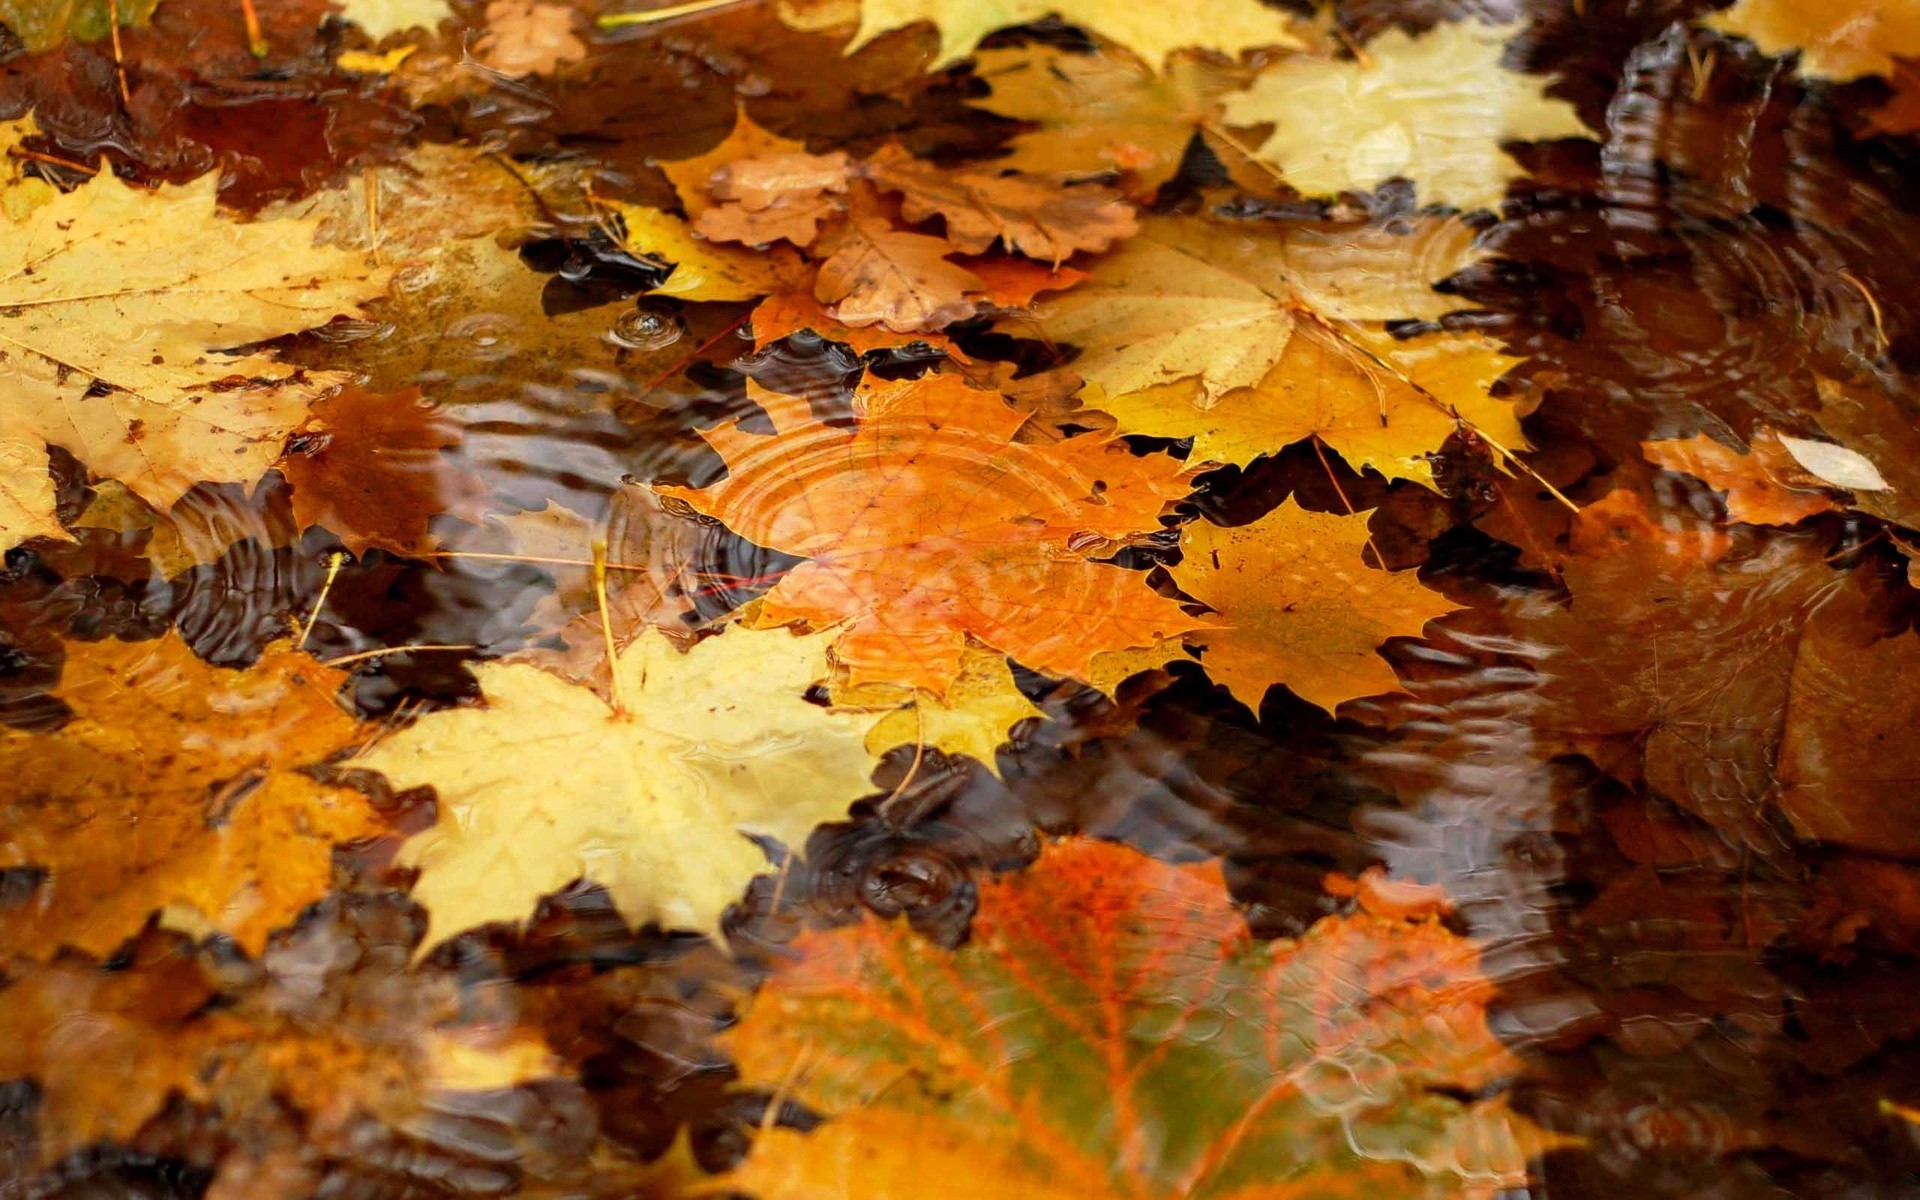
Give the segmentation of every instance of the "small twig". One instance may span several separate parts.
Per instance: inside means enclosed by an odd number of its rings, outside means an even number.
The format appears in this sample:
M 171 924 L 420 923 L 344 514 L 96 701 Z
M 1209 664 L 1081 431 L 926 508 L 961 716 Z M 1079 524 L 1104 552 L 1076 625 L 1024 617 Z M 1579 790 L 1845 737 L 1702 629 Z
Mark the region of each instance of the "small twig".
M 915 750 L 907 771 L 895 788 L 879 805 L 877 811 L 889 826 L 894 826 L 888 815 L 892 807 L 906 792 L 917 776 L 924 761 L 925 718 L 918 690 L 914 696 L 913 705 L 916 718 Z
M 658 23 L 748 2 L 751 0 L 688 0 L 688 2 L 653 10 L 603 15 L 595 19 L 596 27 L 602 30 L 611 30 L 625 27 Z
M 606 580 L 606 544 L 604 539 L 596 539 L 592 544 L 592 564 L 593 584 L 604 642 L 609 680 L 609 693 L 613 710 L 616 716 L 625 718 L 630 712 L 621 677 L 617 645 L 611 621 Z
M 255 58 L 266 58 L 270 52 L 270 46 L 264 34 L 253 0 L 240 0 L 244 20 L 247 34 L 249 51 Z
M 45 153 L 15 146 L 10 148 L 8 152 L 13 157 L 54 165 L 89 176 L 96 176 L 101 168 L 76 161 Z
M 121 36 L 118 0 L 109 0 L 110 33 L 112 54 L 114 62 L 119 91 L 124 104 L 131 105 L 131 100 L 128 79 L 125 67 Z
M 479 648 L 474 644 L 410 644 L 362 651 L 322 660 L 320 666 L 335 667 L 388 655 L 422 651 L 469 651 Z
M 347 558 L 344 553 L 335 552 L 329 556 L 327 573 L 320 593 L 302 629 L 294 647 L 297 650 L 303 647 L 311 633 L 323 608 L 330 590 Z
M 1915 1125 L 1920 1125 L 1920 1109 L 1898 1103 L 1888 1098 L 1882 1098 L 1879 1103 L 1879 1110 L 1882 1115 L 1895 1117 Z
M 1212 120 L 1204 120 L 1199 123 L 1198 128 L 1216 138 L 1237 152 L 1253 165 L 1284 185 L 1287 181 L 1279 168 L 1259 157 L 1255 151 L 1244 144 Z
M 1873 321 L 1877 344 L 1883 352 L 1889 343 L 1885 328 L 1882 309 L 1871 290 L 1848 270 L 1842 269 L 1837 272 L 1839 276 L 1859 291 L 1868 304 Z
M 1357 515 L 1357 511 L 1342 487 L 1331 467 L 1323 446 L 1322 439 L 1316 434 L 1309 438 L 1322 467 L 1349 517 Z M 1366 542 L 1367 549 L 1372 552 L 1376 565 L 1382 569 L 1387 569 L 1385 560 L 1375 544 L 1369 527 Z

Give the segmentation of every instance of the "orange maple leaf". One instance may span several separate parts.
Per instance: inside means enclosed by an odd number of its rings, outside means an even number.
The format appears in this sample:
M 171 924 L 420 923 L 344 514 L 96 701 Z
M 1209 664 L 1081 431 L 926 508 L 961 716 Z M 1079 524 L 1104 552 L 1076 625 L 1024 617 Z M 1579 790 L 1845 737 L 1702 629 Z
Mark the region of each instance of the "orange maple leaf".
M 1143 575 L 1094 559 L 1157 529 L 1163 506 L 1189 492 L 1192 470 L 1165 455 L 1135 456 L 1114 439 L 1092 434 L 1042 446 L 1014 442 L 1027 415 L 951 374 L 900 382 L 864 381 L 856 395 L 857 423 L 851 428 L 816 418 L 804 400 L 748 386 L 773 423 L 773 436 L 752 433 L 734 421 L 703 434 L 729 465 L 728 478 L 705 488 L 659 487 L 759 545 L 811 559 L 787 575 L 763 600 L 761 624 L 844 625 L 833 653 L 858 682 L 896 683 L 946 694 L 969 636 L 1039 671 L 1084 679 L 1094 654 L 1146 645 L 1204 624 L 1146 586 Z
M 1109 843 L 1081 840 L 1051 844 L 1030 870 L 984 885 L 969 944 L 950 954 L 893 921 L 804 934 L 725 1043 L 749 1079 L 776 1080 L 827 1121 L 809 1134 L 769 1128 L 728 1183 L 769 1200 L 842 1200 L 853 1177 L 864 1200 L 997 1195 L 1049 1200 L 1097 1196 L 1210 1200 L 1321 1196 L 1485 1196 L 1526 1183 L 1528 1158 L 1567 1140 L 1542 1131 L 1487 1092 L 1520 1065 L 1488 1029 L 1485 1007 L 1494 995 L 1474 945 L 1431 917 L 1328 916 L 1296 940 L 1256 943 L 1233 905 L 1218 862 L 1177 867 Z
M 1078 251 L 1100 252 L 1138 231 L 1132 208 L 1113 189 L 1091 184 L 1071 185 L 1029 175 L 947 170 L 916 159 L 898 147 L 889 145 L 866 162 L 866 175 L 884 190 L 901 194 L 904 219 L 916 223 L 938 216 L 944 218 L 947 241 L 965 252 L 983 253 L 999 240 L 1007 249 L 1057 265 Z

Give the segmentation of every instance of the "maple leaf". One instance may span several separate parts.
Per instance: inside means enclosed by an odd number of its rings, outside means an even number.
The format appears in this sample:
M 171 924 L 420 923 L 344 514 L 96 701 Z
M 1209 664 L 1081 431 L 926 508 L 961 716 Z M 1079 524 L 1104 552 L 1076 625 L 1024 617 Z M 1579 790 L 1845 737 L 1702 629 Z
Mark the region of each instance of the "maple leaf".
M 803 249 L 817 237 L 819 225 L 842 212 L 842 205 L 832 194 L 846 192 L 850 177 L 850 162 L 843 152 L 820 155 L 786 152 L 736 160 L 715 169 L 706 189 L 718 203 L 703 210 L 695 224 L 696 231 L 712 239 L 762 245 L 784 239 Z
M 882 683 L 832 689 L 834 704 L 863 709 L 890 709 L 875 726 L 866 744 L 877 757 L 901 745 L 923 745 L 949 755 L 970 756 L 998 776 L 997 747 L 1006 742 L 1012 729 L 1027 718 L 1044 718 L 1046 714 L 1019 690 L 1005 656 L 971 647 L 966 652 L 945 697 Z
M 862 355 L 885 349 L 925 346 L 940 351 L 957 362 L 967 361 L 966 356 L 945 337 L 937 333 L 918 331 L 897 333 L 881 325 L 855 327 L 842 324 L 820 301 L 806 293 L 790 293 L 767 298 L 754 309 L 751 320 L 755 349 L 760 350 L 795 333 L 809 331 L 828 341 L 844 344 Z
M 429 1139 L 432 1114 L 475 1109 L 485 1094 L 552 1077 L 560 1066 L 536 1032 L 519 1026 L 480 990 L 464 991 L 450 973 L 407 972 L 407 946 L 382 929 L 358 927 L 337 902 L 266 951 L 251 978 L 230 967 L 223 980 L 200 959 L 146 950 L 109 970 L 72 957 L 23 971 L 0 994 L 0 1078 L 36 1080 L 41 1161 L 53 1165 L 72 1152 L 104 1141 L 131 1142 L 174 1096 L 218 1111 L 223 1125 L 221 1172 L 239 1174 L 289 1134 L 289 1113 L 297 1114 L 299 1157 L 311 1171 L 324 1156 L 364 1154 L 369 1123 Z M 236 996 L 215 990 L 238 981 Z
M 377 43 L 390 35 L 413 29 L 435 30 L 442 22 L 453 19 L 453 12 L 447 0 L 337 0 L 344 19 L 359 26 Z
M 1060 185 L 1030 176 L 944 170 L 922 162 L 890 145 L 868 160 L 865 173 L 883 190 L 901 194 L 905 220 L 918 223 L 939 215 L 944 219 L 946 239 L 961 251 L 978 254 L 1000 241 L 1009 250 L 1058 265 L 1077 251 L 1100 251 L 1138 231 L 1132 209 L 1111 190 L 1097 185 Z
M 103 957 L 139 930 L 153 912 L 179 905 L 255 953 L 269 934 L 329 889 L 333 845 L 381 833 L 383 827 L 363 795 L 320 782 L 310 771 L 363 736 L 334 696 L 347 676 L 281 644 L 246 672 L 209 667 L 171 632 L 154 643 L 76 643 L 70 647 L 58 695 L 74 712 L 73 720 L 50 734 L 0 730 L 0 764 L 12 782 L 0 822 L 0 851 L 7 866 L 45 873 L 30 899 L 0 910 L 0 943 L 11 953 L 44 957 L 66 944 Z
M 1892 75 L 1896 69 L 1896 58 L 1920 58 L 1920 8 L 1904 0 L 1841 0 L 1812 6 L 1795 0 L 1742 0 L 1728 9 L 1707 16 L 1702 23 L 1725 34 L 1746 38 L 1769 56 L 1798 50 L 1800 71 L 1810 75 L 1844 82 L 1867 75 Z
M 981 276 L 946 260 L 954 249 L 943 239 L 899 230 L 877 215 L 854 211 L 845 223 L 821 239 L 819 249 L 824 255 L 814 287 L 815 298 L 831 306 L 836 319 L 853 328 L 881 323 L 891 330 L 904 333 L 938 329 L 974 313 L 976 296 L 988 288 Z
M 566 5 L 535 0 L 491 0 L 485 11 L 487 29 L 474 45 L 474 55 L 482 64 L 506 76 L 517 78 L 555 74 L 561 67 L 585 59 L 589 49 L 576 33 L 577 15 Z
M 389 270 L 367 266 L 358 255 L 313 245 L 314 223 L 291 220 L 236 224 L 215 214 L 213 176 L 182 186 L 140 191 L 103 172 L 84 186 L 39 207 L 18 222 L 0 224 L 0 258 L 16 268 L 0 289 L 0 331 L 13 388 L 0 420 L 0 462 L 26 464 L 47 444 L 64 447 L 100 476 L 117 478 L 151 504 L 165 510 L 198 480 L 251 481 L 267 468 L 311 401 L 339 379 L 329 374 L 304 375 L 262 354 L 218 356 L 213 347 L 251 344 L 320 324 L 337 314 L 362 315 L 360 304 L 384 292 Z M 7 488 L 0 547 L 42 530 L 53 499 L 44 464 Z
M 158 4 L 159 0 L 59 0 L 0 0 L 0 23 L 13 33 L 27 52 L 35 53 L 55 47 L 70 36 L 81 41 L 96 41 L 109 35 L 116 20 L 121 27 L 140 27 L 146 25 Z
M 1076 343 L 1083 350 L 1072 366 L 1111 398 L 1195 376 L 1208 402 L 1257 383 L 1280 361 L 1302 319 L 1333 322 L 1435 319 L 1459 306 L 1430 287 L 1474 260 L 1473 232 L 1459 222 L 1426 221 L 1405 237 L 1378 230 L 1296 228 L 1271 222 L 1149 217 L 1138 234 L 1096 263 L 1086 284 L 1039 304 L 1031 317 L 1007 318 L 999 327 L 1018 334 L 1030 323 L 1057 341 Z
M 1116 417 L 1121 432 L 1193 440 L 1192 460 L 1243 465 L 1292 443 L 1316 436 L 1358 470 L 1374 468 L 1390 479 L 1409 478 L 1435 488 L 1430 458 L 1463 425 L 1507 450 L 1529 448 L 1513 403 L 1490 395 L 1492 386 L 1522 360 L 1505 355 L 1498 343 L 1479 334 L 1440 334 L 1402 341 L 1376 330 L 1347 324 L 1338 332 L 1308 323 L 1295 329 L 1280 360 L 1254 387 L 1232 391 L 1209 403 L 1200 380 L 1184 380 L 1117 397 L 1088 396 L 1086 403 Z
M 658 166 L 673 185 L 689 220 L 697 222 L 716 202 L 708 188 L 716 172 L 735 163 L 758 159 L 784 159 L 791 155 L 809 159 L 804 141 L 779 137 L 756 123 L 741 104 L 736 113 L 735 122 L 726 138 L 705 153 L 687 158 L 661 161 Z
M 1786 526 L 1839 507 L 1829 495 L 1797 465 L 1776 431 L 1763 427 L 1756 430 L 1744 454 L 1704 433 L 1690 438 L 1642 442 L 1647 459 L 1663 469 L 1689 474 L 1726 493 L 1725 502 L 1730 520 L 1749 523 Z
M 890 0 L 860 0 L 861 24 L 845 51 L 850 54 L 883 33 L 920 22 L 930 22 L 938 28 L 941 43 L 928 71 L 939 71 L 971 53 L 983 37 L 997 29 L 1031 23 L 1052 15 L 1087 29 L 1135 53 L 1154 69 L 1173 51 L 1187 46 L 1204 46 L 1228 56 L 1259 47 L 1298 48 L 1301 44 L 1285 16 L 1252 0 L 1220 0 L 1202 10 L 1160 5 L 1117 6 L 1105 0 Z
M 422 870 L 413 895 L 432 915 L 426 947 L 485 922 L 524 922 L 542 897 L 581 877 L 602 885 L 629 922 L 713 932 L 724 909 L 768 863 L 745 832 L 769 835 L 797 849 L 815 824 L 844 816 L 850 803 L 868 791 L 873 760 L 863 744 L 876 718 L 828 711 L 804 700 L 805 691 L 828 676 L 826 649 L 834 633 L 797 636 L 783 629 L 752 630 L 734 626 L 682 653 L 659 630 L 645 630 L 614 666 L 613 703 L 530 665 L 495 663 L 476 669 L 486 707 L 435 712 L 378 743 L 357 761 L 403 788 L 432 785 L 440 798 L 440 822 L 405 845 L 401 860 Z
M 652 293 L 693 301 L 733 301 L 752 300 L 804 284 L 808 271 L 795 254 L 781 246 L 765 253 L 708 241 L 680 218 L 665 211 L 614 202 L 610 207 L 620 218 L 624 245 L 635 252 L 671 264 L 672 269 L 666 281 L 652 289 Z
M 1480 974 L 1478 949 L 1434 920 L 1361 915 L 1325 917 L 1297 939 L 1260 943 L 1249 936 L 1217 862 L 1176 867 L 1106 842 L 1051 843 L 1028 871 L 984 883 L 970 941 L 951 954 L 917 937 L 903 921 L 802 933 L 737 1026 L 722 1037 L 747 1079 L 772 1082 L 827 1120 L 809 1133 L 766 1127 L 726 1184 L 771 1200 L 903 1200 L 916 1196 L 1102 1196 L 1265 1197 L 1352 1194 L 1415 1197 L 1488 1193 L 1526 1184 L 1528 1160 L 1561 1143 L 1488 1095 L 1519 1066 L 1486 1025 L 1494 986 Z
M 1245 91 L 1225 97 L 1224 118 L 1237 127 L 1272 123 L 1275 129 L 1256 152 L 1280 168 L 1287 183 L 1309 195 L 1330 196 L 1346 191 L 1367 192 L 1394 178 L 1412 179 L 1421 201 L 1469 209 L 1499 206 L 1509 182 L 1526 174 L 1500 143 L 1591 136 L 1570 103 L 1546 97 L 1547 79 L 1508 71 L 1501 64 L 1506 42 L 1521 28 L 1465 21 L 1442 24 L 1419 36 L 1392 29 L 1369 42 L 1364 62 L 1301 57 L 1282 60 L 1262 72 Z
M 867 379 L 856 393 L 857 421 L 852 429 L 815 418 L 804 400 L 747 385 L 774 425 L 771 437 L 751 432 L 737 421 L 702 433 L 729 466 L 728 477 L 705 488 L 658 487 L 759 545 L 811 560 L 790 571 L 762 600 L 761 623 L 807 622 L 816 628 L 835 627 L 834 654 L 853 684 L 892 683 L 944 696 L 958 673 L 968 636 L 1038 671 L 1083 678 L 1092 654 L 1147 644 L 1197 626 L 1174 602 L 1152 593 L 1139 573 L 1095 561 L 1093 556 L 1158 529 L 1161 509 L 1188 492 L 1192 471 L 1166 456 L 1135 456 L 1117 441 L 1096 434 L 1038 446 L 1012 441 L 1027 416 L 956 376 L 936 374 L 894 384 Z
M 320 526 L 340 536 L 345 547 L 357 556 L 376 546 L 405 557 L 429 554 L 437 544 L 427 528 L 432 519 L 446 514 L 476 524 L 483 516 L 488 492 L 479 477 L 457 466 L 441 452 L 460 445 L 460 425 L 423 398 L 417 387 L 394 395 L 379 395 L 352 385 L 314 404 L 307 422 L 293 434 L 278 467 L 293 488 L 292 507 L 301 528 Z
M 1361 553 L 1369 544 L 1368 511 L 1345 516 L 1309 512 L 1291 499 L 1249 526 L 1223 527 L 1199 521 L 1182 531 L 1182 562 L 1169 569 L 1180 588 L 1219 613 L 1220 629 L 1209 629 L 1188 639 L 1206 646 L 1205 665 L 1210 675 L 1257 714 L 1268 688 L 1278 683 L 1331 713 L 1346 700 L 1399 690 L 1398 677 L 1377 651 L 1390 637 L 1420 637 L 1427 622 L 1461 607 L 1420 583 L 1414 570 L 1391 572 L 1366 566 Z

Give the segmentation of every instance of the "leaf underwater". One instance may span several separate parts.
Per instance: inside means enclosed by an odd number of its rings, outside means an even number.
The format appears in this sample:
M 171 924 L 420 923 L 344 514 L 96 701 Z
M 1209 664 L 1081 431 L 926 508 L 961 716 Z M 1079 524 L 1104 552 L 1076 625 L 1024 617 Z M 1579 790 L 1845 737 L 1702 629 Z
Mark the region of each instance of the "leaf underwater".
M 623 713 L 591 690 L 525 664 L 486 664 L 476 669 L 485 706 L 432 713 L 384 739 L 355 761 L 401 788 L 433 786 L 440 800 L 439 824 L 406 843 L 401 861 L 422 871 L 413 895 L 431 914 L 426 948 L 487 922 L 523 923 L 541 898 L 580 878 L 602 885 L 630 924 L 715 932 L 723 911 L 770 863 L 746 833 L 771 836 L 797 852 L 814 825 L 844 816 L 850 803 L 873 791 L 868 778 L 876 762 L 865 744 L 877 717 L 828 711 L 803 699 L 829 672 L 825 651 L 835 635 L 733 627 L 682 652 L 658 630 L 644 631 L 616 661 L 614 692 L 628 705 Z
M 984 884 L 970 942 L 953 953 L 927 943 L 904 923 L 865 919 L 851 928 L 803 933 L 725 1043 L 747 1079 L 778 1086 L 827 1119 L 810 1133 L 762 1128 L 748 1158 L 724 1182 L 770 1200 L 954 1200 L 983 1196 L 1269 1197 L 1344 1194 L 1407 1196 L 1482 1195 L 1525 1184 L 1528 1160 L 1559 1143 L 1495 1099 L 1458 1100 L 1511 1076 L 1519 1065 L 1487 1028 L 1485 1006 L 1494 996 L 1474 945 L 1435 921 L 1358 915 L 1325 917 L 1298 939 L 1256 943 L 1229 898 L 1218 862 L 1177 867 L 1107 842 L 1053 842 L 1030 869 Z

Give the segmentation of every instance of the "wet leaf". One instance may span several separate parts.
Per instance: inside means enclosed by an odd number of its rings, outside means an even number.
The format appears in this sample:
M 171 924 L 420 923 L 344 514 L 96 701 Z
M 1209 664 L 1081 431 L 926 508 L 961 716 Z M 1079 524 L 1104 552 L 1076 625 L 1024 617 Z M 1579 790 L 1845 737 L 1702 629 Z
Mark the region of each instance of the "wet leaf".
M 535 0 L 490 0 L 485 13 L 487 29 L 474 44 L 474 55 L 481 64 L 510 77 L 521 78 L 533 75 L 551 75 L 568 65 L 585 59 L 589 49 L 577 34 L 578 19 L 574 9 L 566 5 Z
M 454 15 L 447 0 L 336 0 L 345 19 L 359 26 L 376 42 L 393 34 L 415 29 L 431 31 Z
M 123 27 L 144 26 L 160 0 L 127 0 L 124 4 L 110 0 L 0 0 L 0 20 L 20 41 L 28 52 L 42 51 L 57 45 L 69 36 L 85 41 L 94 41 L 108 36 L 115 21 Z
M 1642 443 L 1649 461 L 1669 470 L 1690 474 L 1725 492 L 1729 519 L 1757 524 L 1788 525 L 1838 507 L 1831 496 L 1797 464 L 1775 431 L 1758 429 L 1744 454 L 1705 434 L 1687 438 Z
M 1346 700 L 1398 690 L 1400 681 L 1378 650 L 1390 637 L 1420 637 L 1428 621 L 1461 607 L 1421 584 L 1413 571 L 1390 572 L 1367 565 L 1361 553 L 1369 546 L 1368 512 L 1344 516 L 1309 512 L 1291 499 L 1253 524 L 1229 528 L 1198 521 L 1183 530 L 1181 563 L 1169 569 L 1182 590 L 1216 610 L 1215 625 L 1188 638 L 1207 648 L 1203 661 L 1210 675 L 1257 714 L 1268 689 L 1278 683 L 1331 713 Z
M 1800 69 L 1806 74 L 1842 81 L 1869 75 L 1892 75 L 1896 68 L 1895 57 L 1920 58 L 1920 11 L 1905 3 L 1885 3 L 1880 0 L 1843 0 L 1811 6 L 1791 0 L 1741 0 L 1730 8 L 1707 17 L 1703 23 L 1721 32 L 1753 41 L 1763 53 L 1774 55 L 1798 51 Z
M 754 433 L 736 421 L 703 434 L 730 466 L 727 478 L 706 488 L 660 487 L 753 543 L 810 559 L 787 574 L 762 601 L 761 624 L 804 621 L 816 628 L 834 627 L 834 654 L 856 685 L 885 682 L 945 695 L 958 674 L 968 638 L 1051 674 L 1083 678 L 1095 653 L 1145 645 L 1196 625 L 1172 602 L 1153 593 L 1140 575 L 1094 559 L 1157 529 L 1162 508 L 1188 491 L 1191 473 L 1166 456 L 1136 457 L 1110 438 L 1092 434 L 1044 446 L 1011 441 L 1027 418 L 998 396 L 948 374 L 895 383 L 868 380 L 857 393 L 858 421 L 853 428 L 821 421 L 801 399 L 749 387 L 774 424 L 772 436 Z
M 445 516 L 476 523 L 483 518 L 488 491 L 478 477 L 458 467 L 442 452 L 461 444 L 460 426 L 413 389 L 392 395 L 379 395 L 352 385 L 315 403 L 306 422 L 293 435 L 277 467 L 293 487 L 292 507 L 301 528 L 319 526 L 339 535 L 349 551 L 359 556 L 375 545 L 404 557 L 430 554 L 437 544 L 427 528 L 434 518 Z
M 750 301 L 804 284 L 809 271 L 787 248 L 777 246 L 771 254 L 708 241 L 678 216 L 659 210 L 618 203 L 615 207 L 623 228 L 623 242 L 631 251 L 672 265 L 667 281 L 651 289 L 653 293 L 693 301 Z
M 46 873 L 25 903 L 0 908 L 0 942 L 8 953 L 46 959 L 64 945 L 106 957 L 161 910 L 181 909 L 251 952 L 330 887 L 333 846 L 383 832 L 383 823 L 362 794 L 325 782 L 314 770 L 367 737 L 335 697 L 346 676 L 281 643 L 246 672 L 212 667 L 195 657 L 175 634 L 153 642 L 103 642 L 72 645 L 57 693 L 75 716 L 50 734 L 0 730 L 0 760 L 13 783 L 0 826 L 6 866 Z
M 1520 31 L 1518 25 L 1492 26 L 1465 19 L 1415 37 L 1393 29 L 1367 43 L 1364 60 L 1285 59 L 1264 70 L 1245 91 L 1225 97 L 1224 119 L 1236 126 L 1273 125 L 1273 132 L 1259 145 L 1258 155 L 1280 168 L 1286 183 L 1311 196 L 1370 191 L 1393 178 L 1412 180 L 1421 201 L 1468 209 L 1498 207 L 1510 181 L 1525 176 L 1525 169 L 1502 148 L 1502 143 L 1590 136 L 1571 104 L 1545 96 L 1549 79 L 1512 72 L 1501 65 L 1506 43 Z
M 988 285 L 977 274 L 947 260 L 955 249 L 943 239 L 897 229 L 873 213 L 854 212 L 843 225 L 821 240 L 819 250 L 824 256 L 814 290 L 815 298 L 829 305 L 837 320 L 855 328 L 880 324 L 897 333 L 936 330 L 974 313 L 977 297 Z
M 866 744 L 877 756 L 901 745 L 921 745 L 951 756 L 965 754 L 998 775 L 999 771 L 996 749 L 1007 741 L 1011 731 L 1025 719 L 1046 717 L 1044 712 L 1019 691 L 1004 655 L 969 648 L 945 696 L 884 684 L 833 688 L 834 704 L 858 708 L 891 709 L 874 728 Z
M 1064 185 L 1027 176 L 944 170 L 921 162 L 890 145 L 868 161 L 865 172 L 882 190 L 901 194 L 904 218 L 915 223 L 942 216 L 947 240 L 963 252 L 981 254 L 999 241 L 1007 250 L 1058 265 L 1079 251 L 1100 252 L 1137 231 L 1132 209 L 1111 190 L 1097 185 Z
M 107 174 L 35 210 L 22 222 L 0 226 L 0 257 L 22 267 L 0 291 L 0 329 L 13 348 L 5 362 L 14 399 L 0 418 L 0 442 L 8 459 L 27 467 L 38 449 L 50 444 L 70 451 L 98 475 L 117 479 L 163 511 L 199 480 L 252 482 L 271 464 L 312 400 L 341 379 L 325 373 L 306 375 L 266 355 L 217 353 L 324 323 L 336 314 L 361 315 L 363 303 L 383 293 L 390 271 L 365 265 L 359 255 L 313 246 L 315 222 L 296 219 L 238 224 L 215 214 L 213 177 L 185 186 L 141 191 Z M 32 482 L 45 468 L 23 472 L 27 489 L 9 488 L 19 526 L 0 527 L 0 540 L 9 546 L 39 529 L 54 503 L 51 483 Z
M 1170 53 L 1187 46 L 1204 46 L 1229 55 L 1260 47 L 1295 47 L 1301 44 L 1283 14 L 1260 5 L 1256 0 L 1223 0 L 1204 11 L 1165 7 L 1116 7 L 1101 0 L 993 0 L 985 5 L 964 0 L 860 0 L 860 27 L 847 48 L 850 53 L 886 32 L 919 22 L 933 23 L 939 31 L 941 45 L 929 70 L 938 70 L 970 54 L 984 36 L 996 29 L 1033 22 L 1052 15 L 1085 28 L 1129 49 L 1156 70 Z
M 802 697 L 825 677 L 832 632 L 801 637 L 782 629 L 750 630 L 736 626 L 683 652 L 659 631 L 647 630 L 618 658 L 612 702 L 530 665 L 492 663 L 477 670 L 486 707 L 434 713 L 381 741 L 356 761 L 402 788 L 433 785 L 440 799 L 440 824 L 408 842 L 402 860 L 422 870 L 414 896 L 431 914 L 428 948 L 462 931 L 490 922 L 523 923 L 540 898 L 582 878 L 604 886 L 629 922 L 710 931 L 753 876 L 770 869 L 765 855 L 745 834 L 764 834 L 797 849 L 813 825 L 845 815 L 849 803 L 866 793 L 873 761 L 864 744 L 875 717 L 827 712 Z
M 950 956 L 895 921 L 804 935 L 726 1042 L 747 1077 L 791 1095 L 828 1118 L 812 1133 L 767 1128 L 729 1183 L 772 1200 L 1002 1195 L 1255 1197 L 1358 1193 L 1400 1196 L 1481 1194 L 1525 1184 L 1528 1160 L 1555 1142 L 1486 1093 L 1518 1068 L 1485 1023 L 1492 987 L 1480 974 L 1477 949 L 1436 922 L 1360 915 L 1324 918 L 1298 939 L 1264 944 L 1249 938 L 1216 864 L 1175 867 L 1109 843 L 1072 841 L 1050 845 L 1029 871 L 985 885 L 970 942 Z

